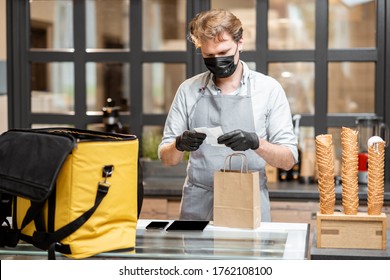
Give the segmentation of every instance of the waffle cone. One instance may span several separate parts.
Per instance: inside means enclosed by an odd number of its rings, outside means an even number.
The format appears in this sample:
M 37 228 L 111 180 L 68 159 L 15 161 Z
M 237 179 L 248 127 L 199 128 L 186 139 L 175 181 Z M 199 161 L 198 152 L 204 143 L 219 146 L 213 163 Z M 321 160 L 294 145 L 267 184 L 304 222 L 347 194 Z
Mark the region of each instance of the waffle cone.
M 334 214 L 335 196 L 334 173 L 334 161 L 333 152 L 332 135 L 327 134 L 325 135 L 320 135 L 316 137 L 316 161 L 318 177 L 318 186 L 320 197 L 320 210 L 321 214 Z
M 379 142 L 374 144 L 368 148 L 368 191 L 367 195 L 368 213 L 370 215 L 377 215 L 381 214 L 383 205 L 384 197 L 384 170 L 385 142 Z
M 350 129 L 351 128 L 342 127 L 341 137 L 342 151 L 342 204 L 344 209 L 344 213 L 348 215 L 356 215 L 358 211 L 359 202 L 358 193 L 358 141 L 357 137 L 358 135 L 358 131 Z

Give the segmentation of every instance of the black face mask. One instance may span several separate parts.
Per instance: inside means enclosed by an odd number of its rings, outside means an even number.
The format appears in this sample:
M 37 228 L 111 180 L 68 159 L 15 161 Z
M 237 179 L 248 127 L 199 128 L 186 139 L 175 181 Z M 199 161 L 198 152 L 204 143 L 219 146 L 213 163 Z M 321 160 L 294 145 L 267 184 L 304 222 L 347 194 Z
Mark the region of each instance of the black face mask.
M 206 67 L 218 78 L 225 78 L 230 76 L 234 73 L 236 69 L 238 64 L 234 64 L 234 60 L 235 54 L 234 55 L 221 57 L 217 57 L 203 58 Z M 237 48 L 238 50 L 238 45 Z

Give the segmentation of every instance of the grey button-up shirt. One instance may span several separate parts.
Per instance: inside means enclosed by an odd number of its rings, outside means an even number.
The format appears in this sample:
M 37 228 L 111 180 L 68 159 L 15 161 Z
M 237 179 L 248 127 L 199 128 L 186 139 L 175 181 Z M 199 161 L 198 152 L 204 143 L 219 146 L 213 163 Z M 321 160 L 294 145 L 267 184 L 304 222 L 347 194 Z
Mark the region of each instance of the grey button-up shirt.
M 291 151 L 296 162 L 298 161 L 297 142 L 297 138 L 293 131 L 293 125 L 290 107 L 284 91 L 281 85 L 274 79 L 268 76 L 249 69 L 246 63 L 242 62 L 243 66 L 243 76 L 241 84 L 241 89 L 231 94 L 247 95 L 247 86 L 250 85 L 250 90 L 252 97 L 252 101 L 255 129 L 258 136 L 274 144 L 282 145 L 288 147 Z M 211 73 L 207 71 L 184 81 L 180 86 L 177 91 L 166 120 L 162 142 L 160 143 L 158 153 L 160 157 L 160 150 L 163 145 L 174 141 L 176 137 L 189 128 L 196 104 L 201 96 L 201 89 L 206 86 L 211 94 L 215 95 L 222 94 L 216 86 L 212 79 L 209 79 L 208 84 L 206 85 L 207 77 Z M 251 79 L 249 84 L 247 79 Z

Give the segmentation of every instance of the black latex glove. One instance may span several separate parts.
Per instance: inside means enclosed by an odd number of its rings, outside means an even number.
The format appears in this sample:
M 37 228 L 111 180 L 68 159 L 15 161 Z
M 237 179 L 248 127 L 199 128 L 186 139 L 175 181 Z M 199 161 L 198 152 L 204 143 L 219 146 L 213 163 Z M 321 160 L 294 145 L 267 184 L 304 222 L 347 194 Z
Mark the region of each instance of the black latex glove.
M 228 147 L 235 151 L 244 151 L 250 149 L 256 150 L 259 146 L 259 139 L 256 133 L 252 132 L 247 132 L 240 129 L 239 129 L 224 134 L 217 139 L 219 144 L 224 144 Z
M 203 142 L 206 137 L 206 134 L 197 132 L 193 130 L 189 131 L 185 131 L 182 135 L 176 137 L 176 149 L 180 151 L 196 151 L 200 146 Z

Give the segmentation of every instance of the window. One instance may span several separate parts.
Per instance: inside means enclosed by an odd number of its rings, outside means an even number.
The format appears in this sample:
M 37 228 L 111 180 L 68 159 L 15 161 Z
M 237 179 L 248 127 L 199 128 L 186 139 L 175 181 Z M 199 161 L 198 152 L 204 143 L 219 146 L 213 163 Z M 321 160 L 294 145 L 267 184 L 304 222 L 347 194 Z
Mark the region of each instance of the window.
M 144 0 L 142 3 L 142 18 L 143 50 L 148 51 L 186 51 L 186 31 L 187 27 L 186 20 L 186 1 L 168 0 Z
M 87 0 L 86 3 L 85 27 L 86 31 L 86 48 L 91 50 L 94 49 L 129 49 L 130 41 L 129 27 L 130 28 L 129 10 L 130 0 L 117 0 L 105 1 Z
M 13 35 L 8 47 L 11 51 L 12 72 L 8 73 L 8 83 L 12 93 L 10 119 L 11 127 L 35 127 L 41 125 L 71 125 L 75 127 L 101 129 L 102 117 L 101 109 L 110 96 L 120 108 L 120 121 L 141 139 L 148 134 L 159 135 L 164 124 L 166 115 L 177 88 L 183 80 L 205 70 L 201 56 L 196 55 L 193 45 L 186 39 L 188 21 L 199 12 L 211 8 L 229 9 L 241 19 L 244 27 L 244 51 L 240 58 L 248 63 L 250 68 L 272 76 L 283 85 L 293 113 L 300 116 L 300 144 L 304 150 L 306 140 L 323 133 L 337 134 L 342 126 L 354 127 L 357 117 L 373 113 L 383 118 L 386 123 L 390 123 L 390 113 L 384 110 L 390 106 L 390 100 L 385 98 L 385 93 L 390 91 L 390 78 L 385 68 L 390 68 L 390 29 L 386 28 L 390 20 L 390 5 L 383 0 L 352 1 L 348 0 L 251 0 L 245 1 L 223 0 L 80 0 L 26 1 L 9 1 L 7 32 Z M 340 154 L 341 147 L 338 143 L 336 155 Z
M 185 79 L 185 64 L 163 63 L 145 63 L 142 68 L 143 72 L 143 100 L 147 101 L 143 103 L 143 112 L 147 114 L 167 114 L 174 97 L 179 86 Z
M 269 0 L 268 21 L 268 43 L 269 49 L 280 50 L 305 49 L 315 49 L 315 29 L 316 25 L 315 18 L 315 0 L 294 0 L 290 1 L 278 0 Z

